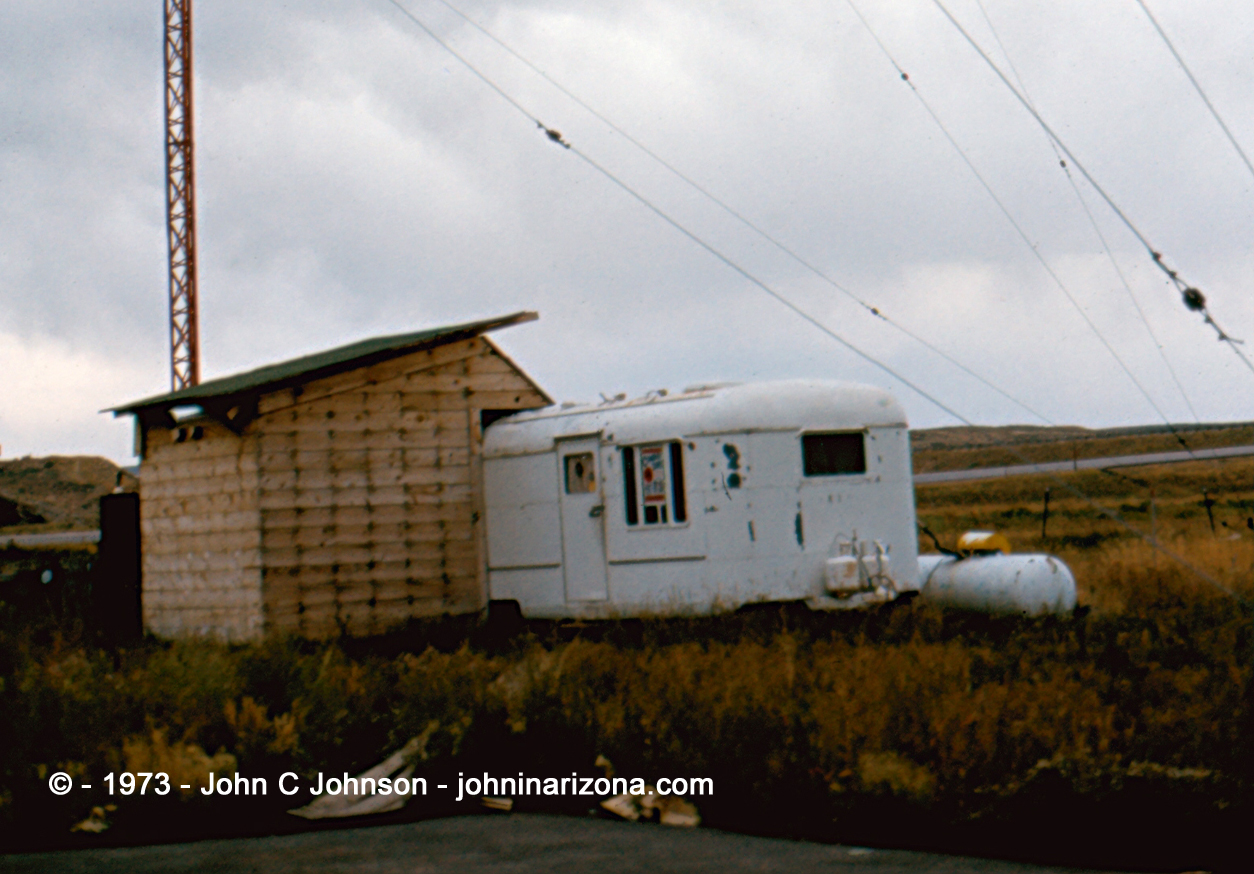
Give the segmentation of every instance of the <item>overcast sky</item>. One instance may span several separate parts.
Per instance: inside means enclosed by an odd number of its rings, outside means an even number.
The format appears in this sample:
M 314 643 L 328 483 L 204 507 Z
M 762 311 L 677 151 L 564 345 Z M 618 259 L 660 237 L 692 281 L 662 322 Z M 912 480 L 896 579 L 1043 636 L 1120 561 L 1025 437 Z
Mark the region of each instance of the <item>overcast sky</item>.
M 385 0 L 195 0 L 195 74 L 202 370 L 206 379 L 369 337 L 535 308 L 541 320 L 495 334 L 498 343 L 559 401 L 720 380 L 815 376 L 867 382 L 892 389 L 917 427 L 958 423 L 953 417 L 805 322 L 544 133 Z M 992 200 L 846 2 L 450 2 L 632 137 L 862 299 L 1000 387 L 1051 423 L 1100 426 L 1163 421 Z M 97 411 L 169 389 L 161 0 L 4 0 L 0 19 L 0 454 L 91 453 L 130 463 L 130 424 Z M 1042 116 L 1173 267 L 1204 292 L 1219 323 L 1254 352 L 1254 180 L 1135 1 L 1034 3 L 982 0 L 989 19 Z M 1157 349 L 1042 131 L 929 0 L 855 0 L 870 25 L 1026 233 L 1052 271 L 1168 419 L 1179 422 L 1254 419 L 1254 376 L 1179 297 L 1130 233 L 1083 180 L 1078 184 L 1160 345 Z M 980 424 L 1037 423 L 1037 418 L 881 321 L 742 225 L 436 0 L 398 0 L 522 107 L 739 267 L 969 420 Z M 1254 151 L 1254 5 L 1240 0 L 1146 0 L 1239 142 Z M 946 4 L 1003 68 L 1010 68 L 976 0 L 947 0 Z

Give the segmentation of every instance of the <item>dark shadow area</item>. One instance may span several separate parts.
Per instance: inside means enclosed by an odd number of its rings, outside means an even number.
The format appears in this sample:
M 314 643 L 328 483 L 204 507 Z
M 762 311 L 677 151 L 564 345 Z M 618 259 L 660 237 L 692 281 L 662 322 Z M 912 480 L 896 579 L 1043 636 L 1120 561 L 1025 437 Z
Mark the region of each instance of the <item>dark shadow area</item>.
M 1121 615 L 1023 618 L 945 611 L 914 601 L 843 613 L 816 613 L 794 604 L 761 604 L 722 616 L 575 623 L 526 621 L 514 613 L 424 619 L 381 637 L 314 642 L 281 637 L 246 645 L 123 639 L 101 633 L 93 613 L 96 557 L 90 551 L 0 554 L 5 574 L 0 619 L 0 772 L 5 799 L 0 845 L 4 852 L 134 845 L 362 828 L 483 812 L 477 800 L 454 800 L 459 774 L 603 777 L 593 763 L 604 754 L 621 777 L 701 776 L 713 779 L 714 795 L 692 798 L 706 827 L 747 834 L 1129 871 L 1243 871 L 1248 854 L 1241 822 L 1252 821 L 1250 689 L 1251 617 L 1228 602 L 1165 586 L 1145 593 L 1145 602 Z M 1097 770 L 1081 756 L 1040 762 L 1026 769 L 992 755 L 983 775 L 935 791 L 910 782 L 926 758 L 933 726 L 913 723 L 922 697 L 947 691 L 907 683 L 945 655 L 960 659 L 957 693 L 1069 678 L 1070 690 L 1101 684 L 1099 700 L 1131 752 Z M 796 664 L 798 684 L 833 682 L 815 667 L 831 652 L 866 657 L 903 677 L 893 708 L 884 731 L 902 741 L 877 778 L 866 762 L 831 769 L 814 750 L 824 699 L 777 693 L 783 664 Z M 167 757 L 193 742 L 209 757 L 228 750 L 242 774 L 269 782 L 266 796 L 106 796 L 100 778 L 125 767 L 123 745 L 158 728 Z M 416 774 L 428 780 L 428 794 L 397 813 L 312 823 L 285 812 L 313 799 L 307 788 L 316 773 L 357 775 L 424 730 L 430 736 Z M 1201 676 L 1225 703 L 1223 724 L 1201 740 L 1194 735 L 1209 711 L 1185 712 L 1179 684 Z M 599 815 L 599 796 L 514 795 L 516 812 Z M 78 762 L 94 788 L 56 797 L 46 787 L 48 772 Z M 97 835 L 69 831 L 92 807 L 112 803 L 107 830 Z M 1155 764 L 1184 743 L 1207 768 Z M 276 783 L 285 770 L 300 775 L 300 795 L 281 796 Z M 723 671 L 745 673 L 715 696 Z M 1048 691 L 1032 706 L 1062 706 Z M 1175 719 L 1156 728 L 1134 720 Z

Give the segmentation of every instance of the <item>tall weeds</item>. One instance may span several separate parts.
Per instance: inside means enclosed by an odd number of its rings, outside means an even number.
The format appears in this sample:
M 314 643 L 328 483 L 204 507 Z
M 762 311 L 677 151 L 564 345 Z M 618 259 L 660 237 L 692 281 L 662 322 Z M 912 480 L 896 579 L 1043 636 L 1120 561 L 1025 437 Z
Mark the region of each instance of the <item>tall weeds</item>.
M 1135 783 L 1199 798 L 1213 810 L 1242 803 L 1253 783 L 1250 694 L 1254 672 L 1254 618 L 1247 607 L 1138 544 L 1121 543 L 1072 558 L 1092 612 L 1079 618 L 1014 619 L 945 612 L 924 603 L 853 614 L 813 615 L 768 612 L 706 620 L 651 621 L 596 628 L 573 637 L 542 627 L 504 646 L 425 647 L 391 656 L 346 653 L 340 646 L 274 638 L 248 647 L 189 641 L 109 651 L 55 637 L 38 644 L 20 630 L 0 630 L 0 823 L 10 835 L 36 821 L 65 829 L 101 799 L 96 792 L 54 799 L 43 782 L 52 770 L 98 775 L 146 762 L 187 770 L 232 766 L 249 775 L 360 771 L 417 734 L 427 739 L 420 768 L 432 774 L 480 769 L 543 776 L 590 770 L 598 754 L 609 758 L 622 776 L 713 776 L 718 793 L 702 802 L 706 820 L 739 826 L 784 815 L 811 816 L 819 833 L 843 810 L 910 810 L 950 825 L 987 818 L 1048 780 L 1074 799 L 1102 799 Z M 1246 545 L 1215 540 L 1216 545 L 1174 544 L 1224 583 L 1248 595 Z

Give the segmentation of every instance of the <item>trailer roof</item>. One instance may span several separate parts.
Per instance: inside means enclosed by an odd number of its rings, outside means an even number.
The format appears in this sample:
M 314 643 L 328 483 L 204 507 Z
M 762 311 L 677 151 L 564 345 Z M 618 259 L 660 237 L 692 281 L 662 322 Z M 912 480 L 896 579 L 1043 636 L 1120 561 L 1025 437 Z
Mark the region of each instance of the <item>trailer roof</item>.
M 269 391 L 353 370 L 414 352 L 472 338 L 494 330 L 538 319 L 537 312 L 522 311 L 507 316 L 449 326 L 437 327 L 414 332 L 370 338 L 317 353 L 261 367 L 242 373 L 203 382 L 196 386 L 143 399 L 107 410 L 118 415 L 152 409 L 168 410 L 185 405 L 197 405 L 206 400 Z
M 514 414 L 491 425 L 485 434 L 484 457 L 496 457 L 548 452 L 559 439 L 604 433 L 606 440 L 622 444 L 708 435 L 762 431 L 821 431 L 862 430 L 869 427 L 907 427 L 904 409 L 888 391 L 872 386 L 828 380 L 785 380 L 693 387 L 677 394 L 654 392 L 631 401 L 621 397 L 595 405 L 562 405 Z

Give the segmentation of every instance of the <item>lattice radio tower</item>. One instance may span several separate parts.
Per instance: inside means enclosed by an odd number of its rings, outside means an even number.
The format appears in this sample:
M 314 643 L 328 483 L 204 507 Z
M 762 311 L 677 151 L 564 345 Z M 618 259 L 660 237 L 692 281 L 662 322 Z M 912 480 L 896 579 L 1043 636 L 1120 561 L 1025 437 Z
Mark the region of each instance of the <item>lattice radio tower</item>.
M 178 390 L 197 385 L 200 380 L 198 329 L 193 115 L 192 46 L 192 0 L 165 0 L 165 64 L 167 199 L 172 390 Z

